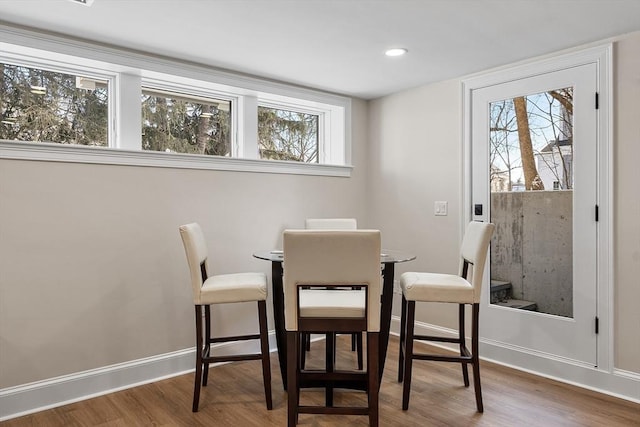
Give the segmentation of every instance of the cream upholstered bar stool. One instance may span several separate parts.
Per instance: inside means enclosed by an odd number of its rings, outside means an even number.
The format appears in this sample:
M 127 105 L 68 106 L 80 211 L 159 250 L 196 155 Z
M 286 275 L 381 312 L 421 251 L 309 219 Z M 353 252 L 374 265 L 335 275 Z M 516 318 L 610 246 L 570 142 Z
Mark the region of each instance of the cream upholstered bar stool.
M 305 220 L 305 229 L 342 230 L 353 230 L 357 229 L 357 220 L 354 218 L 309 218 Z
M 357 229 L 357 220 L 354 218 L 309 218 L 305 220 L 305 229 L 332 230 L 353 230 Z M 357 351 L 357 359 L 358 369 L 363 369 L 363 348 L 362 350 L 363 340 L 362 333 L 351 333 L 351 341 L 352 351 Z M 328 334 L 326 338 L 326 356 L 329 361 L 329 354 L 333 354 L 335 358 L 335 340 L 336 334 Z M 310 334 L 304 336 L 304 344 L 307 350 L 310 351 Z M 303 367 L 304 365 L 305 357 L 303 353 Z
M 285 323 L 287 342 L 287 368 L 288 426 L 296 426 L 299 414 L 319 414 L 368 415 L 370 426 L 378 426 L 380 298 L 380 232 L 376 230 L 285 230 L 283 234 L 284 271 Z M 307 333 L 353 332 L 366 330 L 366 370 L 338 371 L 330 367 L 324 370 L 305 370 L 301 363 L 300 353 L 305 351 L 300 342 L 301 336 Z M 367 391 L 367 407 L 334 407 L 331 403 L 324 406 L 310 406 L 300 405 L 300 389 L 307 386 L 325 387 L 327 394 L 333 393 L 333 388 L 349 387 Z
M 212 275 L 208 265 L 208 250 L 201 227 L 196 222 L 179 227 L 190 271 L 195 310 L 196 336 L 196 363 L 192 412 L 198 412 L 201 384 L 206 387 L 208 379 L 209 364 L 214 363 L 247 360 L 262 360 L 263 380 L 267 409 L 272 410 L 271 379 L 266 310 L 267 280 L 265 273 L 240 273 Z M 251 302 L 256 301 L 258 306 L 259 334 L 222 337 L 211 337 L 211 305 L 228 303 Z M 211 356 L 211 344 L 260 339 L 260 353 L 222 356 Z
M 469 381 L 467 365 L 472 363 L 477 411 L 483 412 L 478 353 L 479 329 L 479 307 L 486 257 L 494 227 L 492 223 L 472 222 L 467 225 L 460 251 L 460 275 L 417 272 L 407 272 L 402 274 L 400 280 L 403 295 L 402 301 L 398 381 L 403 382 L 403 410 L 408 410 L 413 360 L 426 360 L 461 363 L 465 387 L 469 387 Z M 421 335 L 414 334 L 415 309 L 416 302 L 431 302 L 454 303 L 459 305 L 459 333 L 457 338 Z M 460 356 L 448 356 L 437 354 L 414 353 L 414 340 L 457 343 L 460 351 Z M 471 351 L 467 348 L 465 338 L 465 305 L 472 305 Z

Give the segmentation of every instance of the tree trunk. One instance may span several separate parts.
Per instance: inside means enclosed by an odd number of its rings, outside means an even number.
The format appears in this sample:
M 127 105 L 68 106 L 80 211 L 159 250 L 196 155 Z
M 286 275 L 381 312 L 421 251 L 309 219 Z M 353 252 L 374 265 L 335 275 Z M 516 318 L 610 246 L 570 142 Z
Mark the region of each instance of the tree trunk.
M 565 109 L 569 115 L 573 116 L 573 107 L 572 92 L 568 92 L 565 88 L 565 90 L 557 90 L 549 91 L 548 94 L 553 98 L 559 102 Z
M 198 117 L 196 141 L 198 154 L 206 154 L 207 143 L 209 139 L 208 131 L 210 126 L 210 115 Z M 213 113 L 211 107 L 203 106 L 204 112 L 211 114 Z
M 526 107 L 526 101 L 524 97 L 518 97 L 513 99 L 515 108 L 518 131 L 520 149 L 526 190 L 544 190 L 544 185 L 538 174 L 534 158 L 528 118 Z

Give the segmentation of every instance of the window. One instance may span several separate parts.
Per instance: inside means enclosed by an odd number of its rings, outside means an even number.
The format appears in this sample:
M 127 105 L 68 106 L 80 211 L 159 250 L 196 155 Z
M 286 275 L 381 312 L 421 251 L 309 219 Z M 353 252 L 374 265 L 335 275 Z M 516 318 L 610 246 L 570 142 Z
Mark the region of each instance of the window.
M 514 184 L 523 179 L 527 190 L 557 189 L 556 184 L 561 185 L 563 189 L 571 189 L 573 180 L 568 167 L 573 154 L 573 87 L 564 87 L 491 102 L 489 106 L 490 110 L 490 140 L 491 180 L 507 178 L 507 187 L 502 191 L 511 191 Z
M 318 136 L 319 128 L 319 115 L 259 106 L 258 111 L 258 134 L 260 158 L 266 159 L 289 160 L 310 163 L 319 163 L 319 140 Z
M 148 150 L 181 153 L 227 156 L 231 156 L 231 102 L 224 100 L 189 98 L 179 95 L 148 90 L 143 90 L 141 103 L 142 109 L 142 150 Z
M 3 39 L 0 43 L 0 63 L 3 73 L 0 103 L 0 158 L 184 168 L 334 176 L 350 176 L 350 114 L 351 102 L 349 98 L 152 55 L 96 45 L 92 43 L 25 29 L 8 28 L 0 24 Z
M 2 74 L 2 81 L 0 87 L 0 139 L 37 142 L 53 142 L 63 144 L 76 144 L 90 146 L 108 146 L 108 81 L 95 78 L 4 63 L 0 63 Z

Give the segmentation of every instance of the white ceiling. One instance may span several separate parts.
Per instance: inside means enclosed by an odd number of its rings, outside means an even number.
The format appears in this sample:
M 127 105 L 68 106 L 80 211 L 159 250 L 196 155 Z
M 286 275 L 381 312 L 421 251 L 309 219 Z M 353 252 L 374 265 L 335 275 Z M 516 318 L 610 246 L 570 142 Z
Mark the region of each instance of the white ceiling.
M 90 8 L 67 0 L 0 0 L 0 22 L 18 24 L 205 64 L 328 91 L 369 99 L 432 82 L 444 80 L 630 32 L 640 30 L 640 0 L 122 0 L 95 0 Z M 396 46 L 408 48 L 408 55 L 398 58 L 384 57 L 385 49 Z

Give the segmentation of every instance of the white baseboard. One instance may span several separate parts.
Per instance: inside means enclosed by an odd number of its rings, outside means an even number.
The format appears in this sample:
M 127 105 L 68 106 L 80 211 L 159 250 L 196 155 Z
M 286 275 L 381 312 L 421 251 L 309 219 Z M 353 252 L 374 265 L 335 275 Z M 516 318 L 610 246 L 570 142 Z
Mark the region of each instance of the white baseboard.
M 517 347 L 498 342 L 480 339 L 480 351 L 481 359 L 533 374 L 620 398 L 634 402 L 640 403 L 640 374 L 616 369 L 609 371 L 566 359 L 559 358 L 549 354 L 533 352 L 527 349 Z M 421 322 L 415 322 L 415 333 L 422 335 L 441 335 L 453 337 L 457 336 L 457 331 Z M 394 335 L 399 335 L 400 318 L 393 315 L 391 330 Z M 452 345 L 430 342 L 429 344 L 456 351 L 458 349 Z
M 77 373 L 0 390 L 0 421 L 6 420 L 141 385 L 194 371 L 195 348 L 190 348 L 174 352 Z M 640 374 L 616 369 L 610 372 L 541 354 L 532 354 L 521 349 L 508 347 L 503 344 L 481 340 L 481 351 L 482 359 L 555 380 L 585 388 L 631 401 L 640 403 Z M 441 334 L 455 336 L 455 332 L 449 329 L 416 321 L 416 334 Z M 256 343 L 246 342 L 218 345 L 217 348 L 237 352 L 247 352 L 256 351 Z M 398 335 L 400 318 L 393 316 L 391 327 L 392 334 Z M 274 352 L 276 348 L 274 331 L 270 335 L 270 347 Z M 441 345 L 446 348 L 454 348 Z
M 77 373 L 8 388 L 0 389 L 0 422 L 5 420 L 99 396 L 195 371 L 195 347 L 182 350 Z M 245 341 L 231 344 L 220 344 L 212 347 L 217 348 L 220 353 L 246 353 L 260 351 L 257 342 Z M 276 350 L 275 335 L 272 330 L 270 337 L 270 351 Z

